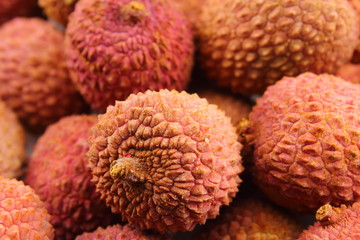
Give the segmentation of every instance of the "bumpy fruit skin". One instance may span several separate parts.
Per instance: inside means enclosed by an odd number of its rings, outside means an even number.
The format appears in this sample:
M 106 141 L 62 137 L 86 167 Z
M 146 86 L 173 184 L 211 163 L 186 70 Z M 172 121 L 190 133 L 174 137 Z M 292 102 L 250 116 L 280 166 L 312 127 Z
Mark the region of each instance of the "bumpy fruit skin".
M 218 108 L 224 111 L 226 116 L 230 117 L 232 122 L 233 126 L 237 126 L 242 119 L 247 119 L 251 111 L 251 105 L 248 103 L 232 96 L 227 94 L 218 92 L 210 91 L 203 91 L 198 93 L 198 94 L 201 98 L 205 98 L 210 104 L 214 104 L 218 106 Z
M 56 239 L 74 239 L 76 235 L 80 234 L 86 231 L 92 231 L 99 226 L 107 226 L 111 220 L 111 211 L 106 206 L 105 202 L 101 201 L 100 194 L 96 192 L 96 186 L 90 181 L 92 177 L 90 169 L 86 167 L 87 163 L 87 159 L 86 154 L 89 148 L 87 140 L 91 133 L 91 127 L 97 123 L 97 116 L 79 115 L 81 116 L 72 116 L 63 118 L 58 122 L 48 127 L 46 131 L 39 139 L 35 146 L 29 161 L 26 178 L 26 183 L 33 187 L 36 192 L 45 203 L 46 208 L 52 216 L 51 221 L 55 229 Z
M 354 64 L 348 63 L 350 64 L 346 64 L 343 66 L 338 70 L 336 75 L 342 78 L 347 81 L 357 84 L 360 84 L 360 65 Z
M 257 183 L 270 199 L 285 207 L 300 211 L 314 211 L 324 204 L 329 203 L 336 206 L 343 204 L 349 204 L 360 200 L 360 171 L 359 167 L 360 159 L 359 141 L 360 137 L 360 85 L 354 84 L 328 74 L 317 75 L 310 73 L 304 73 L 295 78 L 285 77 L 274 85 L 269 87 L 262 97 L 257 100 L 257 104 L 250 115 L 250 134 L 255 144 L 253 175 Z
M 319 220 L 315 224 L 311 226 L 306 230 L 299 236 L 298 240 L 355 240 L 360 239 L 360 203 L 354 203 L 352 206 L 347 208 L 344 204 L 339 208 L 335 208 L 328 204 L 321 207 L 317 212 L 316 217 Z
M 214 218 L 218 215 L 220 206 L 229 204 L 238 190 L 237 187 L 241 181 L 238 175 L 242 170 L 240 151 L 242 147 L 237 141 L 237 136 L 234 128 L 227 117 L 213 105 L 208 104 L 206 100 L 200 98 L 195 94 L 191 95 L 185 92 L 162 90 L 158 92 L 148 90 L 146 93 L 131 94 L 126 101 L 117 101 L 115 105 L 108 108 L 106 114 L 100 116 L 93 135 L 90 139 L 89 161 L 92 168 L 93 178 L 98 190 L 111 208 L 113 212 L 119 212 L 124 220 L 143 229 L 153 229 L 162 233 L 168 231 L 172 232 L 192 230 L 197 223 L 204 224 L 207 218 Z
M 41 130 L 48 125 L 58 120 L 63 116 L 80 112 L 84 107 L 84 103 L 80 95 L 76 90 L 69 77 L 64 54 L 64 40 L 63 35 L 59 32 L 49 23 L 41 19 L 33 18 L 16 18 L 3 25 L 0 30 L 1 39 L 0 44 L 0 99 L 4 100 L 17 114 L 22 121 L 32 130 Z
M 37 0 L 1 0 L 0 3 L 0 25 L 13 18 L 19 16 L 29 16 L 35 12 L 37 4 Z
M 105 229 L 104 229 L 100 227 L 95 231 L 91 233 L 85 233 L 75 238 L 77 239 L 74 240 L 91 240 L 95 239 L 100 240 L 164 240 L 169 239 L 169 238 L 155 234 L 147 233 L 133 226 L 127 224 L 123 226 L 119 225 L 110 226 Z
M 360 42 L 359 42 L 353 54 L 351 61 L 355 63 L 360 63 Z M 358 16 L 359 16 L 360 12 L 360 1 L 358 0 L 348 0 L 350 3 L 354 8 Z M 360 22 L 360 17 L 359 19 L 359 24 Z M 360 28 L 360 23 L 359 26 Z
M 70 17 L 66 33 L 66 39 L 68 62 L 71 72 L 72 79 L 89 104 L 95 109 L 104 111 L 108 105 L 113 105 L 116 100 L 123 100 L 133 93 L 149 90 L 170 89 L 184 90 L 189 80 L 193 62 L 193 41 L 191 27 L 182 11 L 168 1 L 158 0 L 140 0 L 136 1 L 126 0 L 89 0 L 79 2 L 74 12 Z
M 60 23 L 64 25 L 66 25 L 68 21 L 68 17 L 73 11 L 78 0 L 39 0 L 39 4 L 44 10 L 44 11 L 48 18 L 50 18 L 54 19 Z
M 7 107 L 3 101 L 0 101 L 0 166 L 0 175 L 8 178 L 12 178 L 19 177 L 22 173 L 21 169 L 23 164 L 25 160 L 26 148 L 26 141 L 25 132 L 23 128 L 18 120 L 16 115 L 11 109 Z
M 202 8 L 206 1 L 207 0 L 170 0 L 179 5 L 178 6 L 185 12 L 185 13 L 188 19 L 193 26 L 196 31 L 196 27 L 195 27 L 199 20 L 199 18 Z
M 44 206 L 44 204 L 35 193 L 33 189 L 28 186 L 24 185 L 22 181 L 18 181 L 14 179 L 8 179 L 0 176 L 0 239 L 5 240 L 26 240 L 33 239 L 50 240 L 54 239 L 54 230 L 49 222 L 50 216 Z
M 284 76 L 294 76 L 307 71 L 317 73 L 335 73 L 338 67 L 349 61 L 358 42 L 359 30 L 358 17 L 352 7 L 346 0 L 209 0 L 203 7 L 198 26 L 200 61 L 210 77 L 216 81 L 218 85 L 230 88 L 233 92 L 246 94 L 261 93 L 270 85 Z
M 269 204 L 254 198 L 248 198 L 246 199 L 237 199 L 230 207 L 226 208 L 216 220 L 205 226 L 204 228 L 196 239 L 203 240 L 221 240 L 225 239 L 230 240 L 293 240 L 297 238 L 301 231 L 301 226 L 297 223 L 288 215 L 278 210 Z

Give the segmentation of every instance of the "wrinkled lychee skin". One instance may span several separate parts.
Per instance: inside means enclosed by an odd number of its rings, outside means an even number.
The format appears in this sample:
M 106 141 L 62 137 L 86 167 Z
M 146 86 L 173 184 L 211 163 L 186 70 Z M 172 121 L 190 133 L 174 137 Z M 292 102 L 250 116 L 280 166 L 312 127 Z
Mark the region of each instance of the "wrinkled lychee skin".
M 275 202 L 288 208 L 300 211 L 315 211 L 324 204 L 329 203 L 336 206 L 343 204 L 349 204 L 360 200 L 359 166 L 360 158 L 359 142 L 360 138 L 360 85 L 354 84 L 328 74 L 317 75 L 310 73 L 304 73 L 295 78 L 285 77 L 273 86 L 269 87 L 262 97 L 257 100 L 257 104 L 250 115 L 250 127 L 255 145 L 253 175 L 260 188 Z
M 154 0 L 156 1 L 144 0 L 133 1 L 129 0 L 90 0 L 77 3 L 76 9 L 70 17 L 66 33 L 66 39 L 68 62 L 70 68 L 72 79 L 89 104 L 95 109 L 105 111 L 108 105 L 114 105 L 115 100 L 125 100 L 131 93 L 142 92 L 147 90 L 172 89 L 183 90 L 187 85 L 193 63 L 193 47 L 191 27 L 181 10 L 168 1 Z
M 39 139 L 35 146 L 32 154 L 30 158 L 26 176 L 26 183 L 33 187 L 36 192 L 45 203 L 46 208 L 52 216 L 51 221 L 55 229 L 56 239 L 74 239 L 76 235 L 80 234 L 86 231 L 92 231 L 99 226 L 106 226 L 110 224 L 111 216 L 111 212 L 100 198 L 100 194 L 96 192 L 96 186 L 90 181 L 92 177 L 90 169 L 86 167 L 87 163 L 87 159 L 86 154 L 89 148 L 87 140 L 91 133 L 91 127 L 97 123 L 97 116 L 80 115 L 62 118 L 60 121 L 48 127 L 45 133 Z
M 48 18 L 50 18 L 54 19 L 60 23 L 64 25 L 66 25 L 68 21 L 68 17 L 73 11 L 78 0 L 39 0 L 39 4 L 43 9 Z
M 336 75 L 347 81 L 357 84 L 360 84 L 360 65 L 348 63 L 344 65 L 338 70 Z
M 13 18 L 19 16 L 29 16 L 35 12 L 37 4 L 37 0 L 1 0 L 0 3 L 0 25 Z
M 360 225 L 359 221 L 360 217 L 360 203 L 354 203 L 352 206 L 347 208 L 343 205 L 339 208 L 336 208 L 329 206 L 329 208 L 325 210 L 324 214 L 333 214 L 329 218 L 330 222 L 324 224 L 321 219 L 302 233 L 297 240 L 353 240 L 360 239 Z M 331 217 L 336 219 L 336 221 L 332 221 Z M 321 210 L 320 208 L 318 212 Z M 333 211 L 332 213 L 329 211 Z
M 173 2 L 177 4 L 185 13 L 187 17 L 192 25 L 194 30 L 196 30 L 196 27 L 195 27 L 199 20 L 199 18 L 203 5 L 205 4 L 206 0 L 170 0 Z
M 18 119 L 15 113 L 9 108 L 0 100 L 0 160 L 0 175 L 8 178 L 12 178 L 19 177 L 22 173 L 21 169 L 23 164 L 25 160 L 26 148 L 26 141 L 25 132 Z
M 49 222 L 50 216 L 44 206 L 44 204 L 35 193 L 33 189 L 28 186 L 24 185 L 22 181 L 18 181 L 14 179 L 8 179 L 0 176 L 0 239 L 9 240 L 17 239 L 18 240 L 26 240 L 33 239 L 50 240 L 54 239 L 54 230 Z
M 150 90 L 145 93 L 132 94 L 126 101 L 117 101 L 115 105 L 108 108 L 106 114 L 100 116 L 93 135 L 90 139 L 89 162 L 92 168 L 93 178 L 98 190 L 111 208 L 113 212 L 119 212 L 124 220 L 143 229 L 153 229 L 161 233 L 192 230 L 196 224 L 204 224 L 207 218 L 214 218 L 218 215 L 220 206 L 229 204 L 238 190 L 237 187 L 241 181 L 238 175 L 242 170 L 240 151 L 242 147 L 237 141 L 237 136 L 234 128 L 227 117 L 213 105 L 208 104 L 206 100 L 200 98 L 195 94 L 191 95 L 185 92 L 163 90 L 156 92 Z
M 251 105 L 247 102 L 228 94 L 212 91 L 202 91 L 197 94 L 202 98 L 205 98 L 210 104 L 214 104 L 218 106 L 218 108 L 224 111 L 226 116 L 230 117 L 233 126 L 237 126 L 240 121 L 244 119 L 247 119 L 251 111 Z
M 251 94 L 256 93 L 262 93 L 267 87 L 284 76 L 294 76 L 307 71 L 317 73 L 334 73 L 341 65 L 350 60 L 358 41 L 359 31 L 358 17 L 350 4 L 345 0 L 275 0 L 271 1 L 259 0 L 208 0 L 204 5 L 198 26 L 200 61 L 210 78 L 215 80 L 219 86 L 226 87 L 237 93 Z
M 0 30 L 1 39 L 0 44 L 0 99 L 4 100 L 17 114 L 22 121 L 32 130 L 36 131 L 40 131 L 63 116 L 79 112 L 84 109 L 84 102 L 70 80 L 66 64 L 64 52 L 64 40 L 63 35 L 59 32 L 49 23 L 41 19 L 33 18 L 16 18 L 3 25 Z
M 301 226 L 297 223 L 288 215 L 280 211 L 267 203 L 254 198 L 247 198 L 245 199 L 238 199 L 229 207 L 224 210 L 218 218 L 209 224 L 207 224 L 196 239 L 203 240 L 221 240 L 225 239 L 230 240 L 293 240 L 297 238 L 301 231 Z
M 100 227 L 95 231 L 91 233 L 85 233 L 75 238 L 77 239 L 74 240 L 91 240 L 95 239 L 100 240 L 111 240 L 109 239 L 116 240 L 163 240 L 170 239 L 156 234 L 146 233 L 135 227 L 127 224 L 123 226 L 119 225 L 110 226 L 105 229 L 104 229 Z

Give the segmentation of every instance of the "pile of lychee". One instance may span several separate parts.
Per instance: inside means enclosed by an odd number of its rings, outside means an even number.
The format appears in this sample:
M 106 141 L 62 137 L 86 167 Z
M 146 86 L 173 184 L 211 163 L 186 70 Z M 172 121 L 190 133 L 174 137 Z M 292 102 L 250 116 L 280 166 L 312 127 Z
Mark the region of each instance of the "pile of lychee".
M 360 240 L 360 3 L 355 0 L 0 0 L 0 240 L 121 240 L 199 239 L 211 240 Z

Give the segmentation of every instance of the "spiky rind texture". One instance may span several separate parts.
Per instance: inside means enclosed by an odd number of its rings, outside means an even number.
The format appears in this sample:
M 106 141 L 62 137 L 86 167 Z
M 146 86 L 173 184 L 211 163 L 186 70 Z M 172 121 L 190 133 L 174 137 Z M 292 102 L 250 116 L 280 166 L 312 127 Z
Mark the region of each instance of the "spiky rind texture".
M 169 239 L 169 238 L 155 234 L 149 233 L 142 231 L 138 228 L 127 224 L 123 226 L 119 225 L 110 226 L 105 229 L 104 229 L 100 227 L 95 231 L 91 233 L 85 233 L 75 238 L 77 239 L 74 240 L 91 240 L 95 239 L 100 240 L 164 240 Z
M 89 152 L 89 160 L 97 189 L 113 211 L 121 213 L 124 220 L 143 229 L 153 229 L 162 233 L 168 231 L 174 232 L 192 230 L 196 224 L 204 224 L 207 218 L 215 218 L 219 213 L 220 205 L 228 205 L 238 190 L 237 187 L 241 181 L 238 175 L 242 170 L 240 151 L 242 147 L 237 141 L 237 135 L 228 117 L 214 105 L 208 104 L 206 100 L 200 98 L 195 94 L 191 95 L 185 92 L 162 90 L 158 92 L 148 90 L 146 93 L 131 94 L 126 101 L 117 101 L 115 105 L 108 108 L 106 114 L 100 116 L 92 137 Z M 119 162 L 128 155 L 137 167 L 133 169 L 129 169 L 126 178 L 112 178 L 109 174 L 110 165 L 114 162 Z
M 336 75 L 342 78 L 347 81 L 357 84 L 360 84 L 360 65 L 348 63 L 343 66 L 338 70 Z
M 11 109 L 6 106 L 4 102 L 0 100 L 0 165 L 0 175 L 8 178 L 12 178 L 19 177 L 22 173 L 22 166 L 25 160 L 26 148 L 26 141 L 25 132 L 18 119 L 15 113 Z
M 190 77 L 193 59 L 193 45 L 191 27 L 185 17 L 183 12 L 168 1 L 158 0 L 140 0 L 136 1 L 126 0 L 89 0 L 79 2 L 74 12 L 70 17 L 66 33 L 66 39 L 68 62 L 73 80 L 84 97 L 93 108 L 104 111 L 108 105 L 113 105 L 116 100 L 125 100 L 131 93 L 142 92 L 147 90 L 172 89 L 182 90 L 186 87 Z
M 297 238 L 301 231 L 301 225 L 295 222 L 292 217 L 275 208 L 271 205 L 265 202 L 255 198 L 247 198 L 243 199 L 238 199 L 229 207 L 225 209 L 217 219 L 204 227 L 204 228 L 196 239 L 203 240 L 240 240 L 293 240 Z
M 235 0 L 208 0 L 204 5 L 198 26 L 200 61 L 211 79 L 215 79 L 218 85 L 230 88 L 233 92 L 246 94 L 261 93 L 270 85 L 284 76 L 294 76 L 307 71 L 317 73 L 334 73 L 341 65 L 350 60 L 358 41 L 359 31 L 358 17 L 347 0 Z
M 341 206 L 344 208 L 339 210 L 339 216 L 336 216 L 337 220 L 334 222 L 325 225 L 318 221 L 313 225 L 306 230 L 299 236 L 298 240 L 353 240 L 360 239 L 360 203 L 354 203 L 351 207 L 345 208 L 345 206 Z
M 18 181 L 14 179 L 8 179 L 0 176 L 0 239 L 5 240 L 26 240 L 33 239 L 50 240 L 54 239 L 54 230 L 49 222 L 50 216 L 44 206 L 44 204 L 35 193 L 33 189 L 28 186 L 24 185 L 22 181 Z
M 224 111 L 226 116 L 230 117 L 233 126 L 237 126 L 240 121 L 248 118 L 251 111 L 251 105 L 248 103 L 240 99 L 228 94 L 212 91 L 202 91 L 197 94 L 202 98 L 205 98 L 210 104 L 214 104 L 218 106 L 218 108 Z
M 70 79 L 65 61 L 63 35 L 59 32 L 49 23 L 41 19 L 35 18 L 15 18 L 2 26 L 0 30 L 1 39 L 0 44 L 0 99 L 2 99 L 16 112 L 20 119 L 32 130 L 41 130 L 46 126 L 58 120 L 63 116 L 78 112 L 84 108 L 84 104 L 79 93 L 77 92 Z
M 300 211 L 315 211 L 326 202 L 336 206 L 343 203 L 350 204 L 360 200 L 360 151 L 359 147 L 360 133 L 360 85 L 354 84 L 328 74 L 317 75 L 310 73 L 304 73 L 295 78 L 285 77 L 274 85 L 269 87 L 262 97 L 257 100 L 257 104 L 250 115 L 250 129 L 255 145 L 253 175 L 260 188 L 275 202 L 286 207 Z
M 13 18 L 19 16 L 29 16 L 35 12 L 37 4 L 37 0 L 1 0 L 0 3 L 0 25 Z
M 35 146 L 29 161 L 26 178 L 26 183 L 33 187 L 36 192 L 45 203 L 46 208 L 51 215 L 51 222 L 54 226 L 57 239 L 74 239 L 76 235 L 80 234 L 87 231 L 92 231 L 99 226 L 107 226 L 111 220 L 111 212 L 100 198 L 100 194 L 96 192 L 96 186 L 90 181 L 92 177 L 90 169 L 86 167 L 87 163 L 87 159 L 86 154 L 89 148 L 87 140 L 91 133 L 91 127 L 97 123 L 97 116 L 85 115 L 63 117 L 60 121 L 48 127 L 46 131 L 39 139 Z
M 73 12 L 75 5 L 76 4 L 78 0 L 39 0 L 39 4 L 44 10 L 44 11 L 48 18 L 54 19 L 60 23 L 64 25 L 66 25 L 68 21 L 68 16 Z

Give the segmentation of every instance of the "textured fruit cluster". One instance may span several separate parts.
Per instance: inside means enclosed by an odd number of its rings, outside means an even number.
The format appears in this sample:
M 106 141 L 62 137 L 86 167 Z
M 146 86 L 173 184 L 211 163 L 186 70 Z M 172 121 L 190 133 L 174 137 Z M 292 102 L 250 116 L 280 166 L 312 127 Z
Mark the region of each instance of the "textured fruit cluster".
M 11 240 L 191 240 L 360 240 L 360 49 L 360 0 L 25 0 L 0 0 L 0 240 Z

